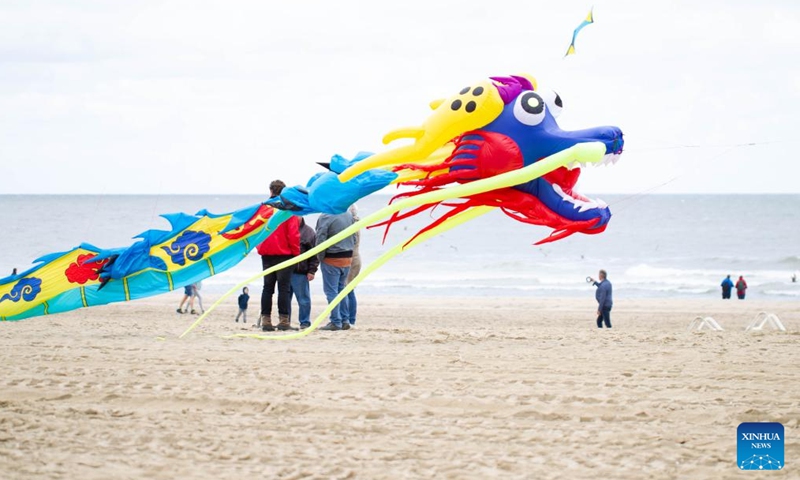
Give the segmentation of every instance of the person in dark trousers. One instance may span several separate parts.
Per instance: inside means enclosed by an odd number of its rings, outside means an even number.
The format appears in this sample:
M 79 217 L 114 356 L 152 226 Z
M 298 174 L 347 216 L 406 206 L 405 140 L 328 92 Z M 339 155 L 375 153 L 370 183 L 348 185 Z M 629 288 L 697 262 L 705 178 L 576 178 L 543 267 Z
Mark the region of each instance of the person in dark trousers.
M 746 298 L 745 297 L 747 287 L 747 283 L 746 282 L 743 278 L 743 276 L 740 276 L 735 285 L 735 287 L 737 291 L 737 295 L 738 299 L 742 300 Z
M 604 270 L 600 270 L 598 274 L 599 278 L 599 282 L 590 278 L 591 283 L 597 288 L 595 297 L 598 303 L 597 318 L 597 327 L 602 328 L 604 322 L 606 327 L 607 328 L 611 328 L 610 312 L 613 306 L 612 289 L 612 284 L 607 278 L 607 272 Z
M 317 272 L 319 265 L 319 260 L 317 256 L 313 256 L 308 259 L 300 262 L 297 264 L 291 277 L 292 292 L 296 299 L 299 307 L 299 312 L 298 317 L 301 329 L 307 328 L 311 325 L 310 318 L 311 304 L 310 285 L 310 281 L 313 281 Z M 300 220 L 300 249 L 302 254 L 315 247 L 316 243 L 316 234 L 313 228 L 307 225 L 302 217 Z
M 732 290 L 734 285 L 729 274 L 721 283 L 722 293 L 722 299 L 730 299 Z
M 329 304 L 333 301 L 344 288 L 347 282 L 347 278 L 352 261 L 354 245 L 354 239 L 352 235 L 331 246 L 319 255 L 320 259 L 320 267 L 323 278 L 323 289 Z M 319 245 L 349 227 L 353 224 L 353 218 L 351 213 L 348 211 L 338 215 L 322 214 L 318 219 L 316 229 L 316 244 Z M 350 329 L 348 303 L 346 298 L 333 308 L 330 315 L 330 322 L 320 330 L 338 331 Z
M 239 311 L 235 319 L 236 322 L 238 323 L 240 315 L 243 317 L 243 323 L 247 323 L 246 320 L 246 311 L 248 307 L 249 295 L 249 287 L 243 287 L 242 294 L 238 297 L 238 301 Z
M 275 331 L 272 321 L 273 294 L 277 283 L 278 293 L 277 303 L 279 322 L 276 329 L 283 331 L 292 329 L 290 321 L 291 293 L 291 273 L 295 269 L 291 266 L 271 273 L 265 276 L 261 299 L 261 314 L 256 328 L 260 325 L 263 331 Z M 256 249 L 262 258 L 262 266 L 265 270 L 300 254 L 300 243 L 299 218 L 293 215 L 277 227 L 275 231 L 264 240 Z M 277 180 L 270 183 L 270 193 L 273 198 L 279 195 L 285 186 L 284 182 Z

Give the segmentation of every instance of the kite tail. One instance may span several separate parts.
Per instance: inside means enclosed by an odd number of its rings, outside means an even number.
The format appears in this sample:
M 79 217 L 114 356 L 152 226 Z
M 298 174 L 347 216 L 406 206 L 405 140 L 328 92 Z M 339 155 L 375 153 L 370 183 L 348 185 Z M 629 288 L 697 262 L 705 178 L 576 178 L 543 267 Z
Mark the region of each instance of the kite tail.
M 338 304 L 368 276 L 393 258 L 407 249 L 417 245 L 430 238 L 489 212 L 494 207 L 479 206 L 448 218 L 440 224 L 416 235 L 410 240 L 400 243 L 379 257 L 357 275 L 318 316 L 307 329 L 294 333 L 279 335 L 245 334 L 235 334 L 226 336 L 222 338 L 250 338 L 262 340 L 288 340 L 302 338 L 316 330 Z

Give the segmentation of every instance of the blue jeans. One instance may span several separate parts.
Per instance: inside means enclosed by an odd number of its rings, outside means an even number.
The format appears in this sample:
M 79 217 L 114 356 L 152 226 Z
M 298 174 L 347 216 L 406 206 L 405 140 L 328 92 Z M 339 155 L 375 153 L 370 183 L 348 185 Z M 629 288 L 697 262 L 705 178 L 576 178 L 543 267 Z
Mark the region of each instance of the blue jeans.
M 346 298 L 348 308 L 349 318 L 349 322 L 352 326 L 356 323 L 357 307 L 357 299 L 355 293 L 355 289 L 350 292 Z
M 337 267 L 321 262 L 320 267 L 323 278 L 323 289 L 329 304 L 333 301 L 336 296 L 343 290 L 347 282 L 347 278 L 349 271 L 349 267 Z M 347 297 L 331 311 L 330 318 L 330 322 L 341 328 L 343 319 L 349 321 L 349 314 Z
M 292 291 L 297 301 L 299 308 L 299 322 L 301 327 L 305 327 L 310 326 L 310 318 L 311 304 L 310 287 L 308 279 L 306 274 L 292 273 L 291 280 Z

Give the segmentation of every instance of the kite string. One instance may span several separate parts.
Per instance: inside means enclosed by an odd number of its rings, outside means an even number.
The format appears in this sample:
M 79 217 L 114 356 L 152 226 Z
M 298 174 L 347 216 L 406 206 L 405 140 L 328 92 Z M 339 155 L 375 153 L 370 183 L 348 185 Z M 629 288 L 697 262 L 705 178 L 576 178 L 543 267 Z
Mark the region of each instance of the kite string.
M 644 190 L 638 193 L 627 196 L 610 203 L 609 206 L 616 205 L 628 201 L 633 200 L 648 194 L 670 183 L 683 176 L 685 174 L 681 173 L 662 183 L 650 188 Z M 701 160 L 701 162 L 704 162 L 712 160 L 722 156 L 739 147 L 734 145 L 721 152 Z M 636 203 L 635 202 L 616 210 L 616 213 L 623 211 Z
M 672 182 L 682 176 L 684 174 L 680 174 L 675 176 L 667 181 L 650 188 L 644 190 L 640 192 L 626 196 L 621 199 L 612 202 L 607 206 L 616 206 L 627 201 L 633 200 L 646 195 Z M 614 213 L 618 213 L 632 206 L 636 202 L 625 206 L 623 208 L 615 209 Z
M 686 149 L 724 148 L 739 148 L 784 143 L 793 143 L 800 142 L 800 139 L 785 139 L 781 140 L 775 140 L 755 142 L 734 143 L 726 144 L 683 144 L 666 141 L 654 140 L 659 143 L 669 143 L 673 144 L 669 146 L 659 147 L 625 148 L 626 153 L 627 152 L 659 151 L 663 150 Z

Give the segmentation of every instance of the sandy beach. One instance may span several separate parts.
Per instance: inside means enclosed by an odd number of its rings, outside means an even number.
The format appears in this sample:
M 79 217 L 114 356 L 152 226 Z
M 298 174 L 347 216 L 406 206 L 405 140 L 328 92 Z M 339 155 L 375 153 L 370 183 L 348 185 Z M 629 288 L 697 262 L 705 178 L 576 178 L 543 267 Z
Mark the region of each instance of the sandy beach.
M 0 360 L 3 366 L 0 394 L 0 476 L 7 479 L 28 478 L 316 478 L 735 478 L 748 476 L 736 468 L 736 426 L 744 421 L 779 421 L 786 427 L 786 470 L 771 475 L 798 478 L 800 393 L 800 303 L 705 300 L 616 300 L 612 331 L 594 329 L 592 299 L 535 299 L 361 297 L 359 325 L 349 332 L 317 332 L 303 340 L 279 342 L 219 338 L 246 328 L 233 322 L 234 302 L 215 311 L 209 320 L 184 340 L 176 339 L 194 318 L 174 313 L 175 295 L 0 325 Z M 760 310 L 777 313 L 790 331 L 745 333 L 743 328 Z M 727 331 L 688 334 L 685 327 L 698 314 L 714 316 Z

